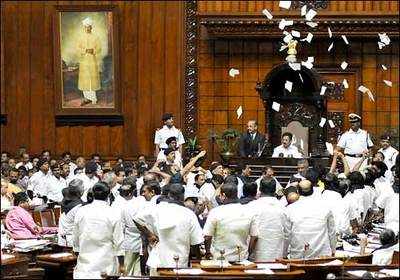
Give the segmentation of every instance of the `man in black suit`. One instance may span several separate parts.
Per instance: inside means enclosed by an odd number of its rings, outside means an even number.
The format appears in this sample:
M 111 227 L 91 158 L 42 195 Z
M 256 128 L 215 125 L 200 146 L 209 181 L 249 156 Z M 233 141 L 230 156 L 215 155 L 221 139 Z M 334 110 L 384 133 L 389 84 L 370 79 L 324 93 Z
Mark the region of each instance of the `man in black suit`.
M 239 153 L 241 157 L 260 157 L 265 149 L 266 141 L 265 136 L 260 134 L 257 130 L 258 129 L 256 120 L 249 120 L 247 124 L 247 132 L 242 134 L 239 140 Z

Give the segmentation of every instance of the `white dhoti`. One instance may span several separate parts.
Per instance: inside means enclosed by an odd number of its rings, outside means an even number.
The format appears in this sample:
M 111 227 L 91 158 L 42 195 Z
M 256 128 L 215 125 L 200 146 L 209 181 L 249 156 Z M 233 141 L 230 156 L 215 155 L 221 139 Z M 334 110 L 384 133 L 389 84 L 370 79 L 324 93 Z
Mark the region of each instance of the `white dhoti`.
M 97 102 L 97 100 L 96 91 L 83 91 L 84 98 L 89 100 L 94 104 L 98 103 Z

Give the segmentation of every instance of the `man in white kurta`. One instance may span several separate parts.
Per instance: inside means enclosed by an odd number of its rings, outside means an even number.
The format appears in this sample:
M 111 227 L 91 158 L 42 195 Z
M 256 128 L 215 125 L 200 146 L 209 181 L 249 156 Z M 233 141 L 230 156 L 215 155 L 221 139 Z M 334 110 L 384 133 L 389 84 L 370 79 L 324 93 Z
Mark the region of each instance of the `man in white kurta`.
M 309 258 L 317 258 L 323 256 L 333 256 L 336 246 L 336 233 L 333 214 L 329 207 L 327 207 L 323 200 L 318 196 L 313 195 L 313 190 L 311 182 L 307 180 L 304 180 L 299 183 L 299 188 L 300 198 L 295 202 L 286 207 L 284 224 L 285 240 L 284 253 L 290 245 L 290 259 Z
M 276 182 L 273 180 L 261 180 L 260 185 L 260 193 L 261 197 L 248 203 L 248 211 L 253 211 L 256 215 L 258 230 L 258 238 L 255 249 L 254 256 L 254 261 L 273 261 L 278 258 L 282 258 L 284 255 L 283 251 L 284 237 L 283 229 L 284 213 L 284 208 L 275 196 L 276 188 Z
M 124 252 L 121 247 L 124 238 L 121 219 L 121 214 L 119 210 L 111 208 L 106 201 L 110 192 L 108 186 L 102 182 L 98 182 L 93 187 L 94 202 L 81 207 L 77 212 L 75 217 L 73 235 L 74 235 L 73 250 L 78 254 L 77 264 L 74 270 L 74 279 L 87 279 L 100 278 L 102 273 L 109 275 L 115 275 L 123 271 Z
M 382 153 L 384 156 L 384 162 L 387 166 L 389 171 L 395 164 L 396 158 L 399 153 L 395 148 L 391 146 L 391 137 L 388 135 L 382 135 L 381 138 L 380 145 L 381 147 L 378 151 Z
M 168 146 L 166 142 L 167 139 L 171 137 L 176 137 L 177 148 L 182 156 L 182 146 L 185 142 L 185 140 L 182 133 L 180 129 L 179 129 L 174 126 L 174 122 L 173 115 L 170 113 L 166 113 L 162 116 L 162 120 L 164 124 L 162 128 L 157 130 L 156 130 L 155 134 L 154 143 L 156 146 L 155 152 L 155 156 L 159 155 L 160 150 L 168 148 Z
M 247 204 L 246 206 L 239 203 L 237 199 L 237 187 L 233 184 L 224 184 L 221 189 L 220 199 L 224 204 L 212 209 L 209 213 L 203 231 L 206 242 L 206 255 L 208 258 L 212 257 L 217 260 L 220 256 L 220 251 L 224 250 L 224 256 L 227 261 L 237 261 L 247 259 L 250 252 L 248 249 L 253 244 L 255 245 L 258 234 L 258 228 L 255 213 L 248 211 Z M 240 255 L 239 257 L 238 246 L 240 247 Z M 250 245 L 248 245 L 248 238 L 250 238 Z
M 93 22 L 90 18 L 87 18 L 82 21 L 84 27 L 84 31 L 78 39 L 77 43 L 77 47 L 80 55 L 79 62 L 79 70 L 78 87 L 83 93 L 84 99 L 82 105 L 90 103 L 96 104 L 97 100 L 96 91 L 101 88 L 100 80 L 99 61 L 101 54 L 101 46 L 99 38 L 92 32 Z
M 350 170 L 353 170 L 353 168 L 362 158 L 364 153 L 367 153 L 372 146 L 374 145 L 372 141 L 368 132 L 360 128 L 361 124 L 361 117 L 356 114 L 352 113 L 348 115 L 351 127 L 350 129 L 341 135 L 337 144 L 337 148 L 344 150 L 345 157 L 348 163 Z M 364 161 L 360 168 L 361 171 L 366 165 L 366 161 Z
M 161 202 L 153 207 L 149 207 L 144 210 L 135 217 L 136 221 L 151 231 L 159 240 L 153 247 L 148 257 L 147 265 L 154 271 L 158 268 L 175 267 L 176 263 L 174 259 L 175 255 L 179 257 L 178 264 L 179 268 L 188 267 L 190 247 L 201 244 L 203 241 L 202 231 L 197 218 L 193 211 L 187 208 L 183 205 L 184 189 L 180 184 L 170 184 L 169 198 L 168 202 Z
M 27 190 L 32 191 L 34 195 L 43 196 L 47 196 L 48 191 L 50 182 L 51 174 L 49 171 L 49 164 L 47 160 L 41 159 L 40 159 L 37 164 L 39 171 L 38 171 L 32 175 L 28 182 L 28 186 Z

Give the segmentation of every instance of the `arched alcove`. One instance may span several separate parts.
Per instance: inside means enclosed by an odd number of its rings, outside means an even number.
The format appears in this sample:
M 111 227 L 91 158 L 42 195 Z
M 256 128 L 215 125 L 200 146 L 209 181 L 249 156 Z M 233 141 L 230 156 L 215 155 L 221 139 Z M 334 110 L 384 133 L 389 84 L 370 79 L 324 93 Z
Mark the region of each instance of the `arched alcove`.
M 296 71 L 291 68 L 288 63 L 284 63 L 277 66 L 267 73 L 263 82 L 258 84 L 256 88 L 263 101 L 266 112 L 266 116 L 265 131 L 268 131 L 272 147 L 279 145 L 282 131 L 282 127 L 286 127 L 293 121 L 299 121 L 303 126 L 308 128 L 308 154 L 315 156 L 321 155 L 325 153 L 326 129 L 319 126 L 321 117 L 326 117 L 327 110 L 326 99 L 320 95 L 321 80 L 320 76 L 316 70 L 307 68 L 302 65 L 300 70 Z M 279 112 L 274 111 L 272 108 L 273 101 L 281 104 Z M 287 81 L 292 82 L 292 90 L 289 92 L 284 86 Z

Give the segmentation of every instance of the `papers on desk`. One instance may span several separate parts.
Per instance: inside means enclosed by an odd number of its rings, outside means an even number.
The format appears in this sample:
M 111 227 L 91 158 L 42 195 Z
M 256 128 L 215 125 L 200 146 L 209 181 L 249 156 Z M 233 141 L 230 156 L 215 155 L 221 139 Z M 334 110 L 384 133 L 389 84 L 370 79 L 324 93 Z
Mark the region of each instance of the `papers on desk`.
M 51 242 L 47 240 L 39 240 L 33 239 L 29 239 L 27 240 L 18 240 L 14 241 L 15 249 L 15 251 L 22 252 L 27 252 L 43 248 Z
M 393 277 L 398 277 L 396 278 L 400 277 L 399 273 L 400 271 L 399 269 L 383 269 L 379 271 L 379 272 L 389 275 Z
M 241 262 L 237 262 L 234 264 L 245 266 L 249 266 L 254 264 L 254 263 L 249 261 L 245 259 L 246 260 L 239 261 Z
M 344 240 L 343 241 L 343 247 L 344 251 L 359 253 L 358 254 L 360 253 L 360 246 L 354 246 Z M 372 249 L 368 247 L 366 248 L 365 249 L 365 253 L 370 254 L 368 253 L 372 253 L 373 249 Z
M 5 260 L 15 258 L 15 256 L 14 255 L 6 254 L 1 254 L 1 260 Z
M 258 270 L 254 269 L 250 269 L 248 270 L 244 270 L 244 273 L 253 274 L 274 274 L 274 272 L 272 270 L 268 269 L 262 269 Z
M 340 250 L 336 250 L 335 255 L 335 257 L 351 257 L 360 256 L 360 254 L 355 252 L 347 251 Z
M 364 270 L 353 270 L 351 271 L 347 271 L 347 273 L 353 276 L 359 277 L 363 277 L 363 275 L 368 271 Z
M 343 261 L 339 260 L 335 259 L 337 260 L 334 260 L 330 262 L 318 264 L 318 265 L 323 266 L 334 266 L 343 265 Z
M 287 265 L 279 263 L 259 263 L 261 264 L 257 264 L 257 268 L 262 269 L 277 269 L 275 270 L 282 269 L 287 269 Z
M 51 254 L 50 257 L 55 258 L 59 258 L 72 256 L 72 254 L 67 252 L 63 252 L 65 253 L 59 253 Z
M 195 275 L 199 275 L 203 273 L 204 271 L 202 269 L 194 268 L 190 269 L 191 268 L 187 269 L 173 269 L 174 273 L 179 274 L 184 274 Z

